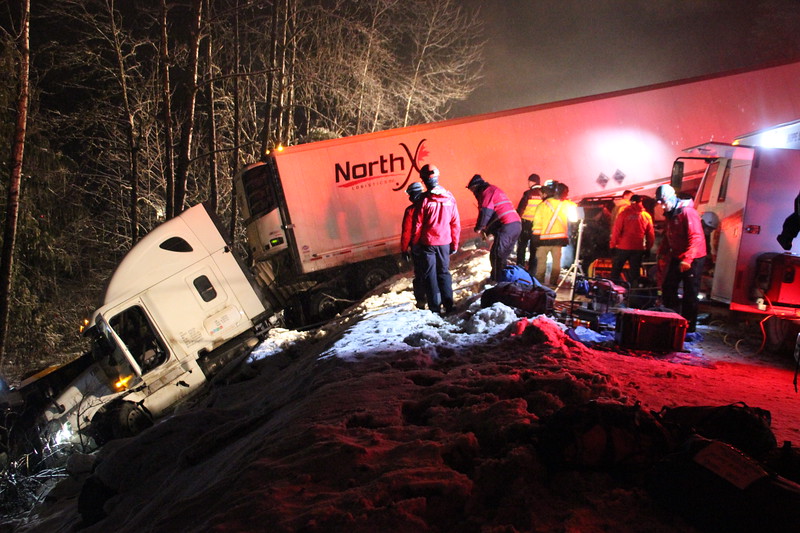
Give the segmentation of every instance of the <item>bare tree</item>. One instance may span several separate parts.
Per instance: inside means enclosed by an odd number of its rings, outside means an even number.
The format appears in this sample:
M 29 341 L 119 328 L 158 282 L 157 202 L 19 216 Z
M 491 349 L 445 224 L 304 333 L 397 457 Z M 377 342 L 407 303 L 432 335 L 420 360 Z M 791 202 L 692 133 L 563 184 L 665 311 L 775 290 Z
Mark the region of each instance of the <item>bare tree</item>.
M 168 9 L 166 0 L 161 0 L 159 25 L 161 30 L 160 49 L 162 97 L 163 145 L 164 176 L 166 188 L 165 195 L 166 204 L 165 215 L 167 219 L 171 218 L 175 215 L 174 198 L 175 194 L 174 189 L 175 180 L 174 163 L 172 111 L 171 106 L 170 61 L 168 33 Z
M 13 145 L 11 154 L 9 184 L 7 196 L 4 236 L 0 266 L 0 365 L 3 360 L 8 330 L 9 306 L 19 208 L 20 186 L 21 182 L 26 135 L 29 98 L 30 50 L 30 0 L 21 0 L 20 31 L 16 40 L 19 57 L 18 62 L 18 85 L 15 127 Z
M 358 102 L 355 129 L 356 134 L 363 132 L 363 123 L 368 120 L 371 124 L 368 131 L 375 131 L 379 126 L 380 109 L 383 101 L 381 88 L 383 80 L 389 77 L 394 65 L 391 55 L 387 53 L 389 48 L 387 41 L 391 39 L 394 22 L 400 14 L 399 8 L 401 3 L 397 0 L 377 0 L 370 3 L 368 9 L 368 19 L 363 32 L 365 42 L 360 62 L 363 66 L 358 91 Z M 368 106 L 369 101 L 372 105 Z
M 191 29 L 191 40 L 189 44 L 189 64 L 187 68 L 183 89 L 185 94 L 185 100 L 183 104 L 184 118 L 181 130 L 181 136 L 176 174 L 175 199 L 174 203 L 176 215 L 183 211 L 187 192 L 187 184 L 195 124 L 196 103 L 198 84 L 199 53 L 201 36 L 202 8 L 202 0 L 193 0 L 192 4 Z
M 74 184 L 84 203 L 101 217 L 90 218 L 90 226 L 83 234 L 83 239 L 96 232 L 96 241 L 104 241 L 109 249 L 124 251 L 163 213 L 163 192 L 154 198 L 151 177 L 156 174 L 160 185 L 163 173 L 159 170 L 154 173 L 154 154 L 163 152 L 152 139 L 156 133 L 158 61 L 153 62 L 154 69 L 142 59 L 160 58 L 145 22 L 157 19 L 138 12 L 131 18 L 125 4 L 119 5 L 113 0 L 62 0 L 49 10 L 75 39 L 60 43 L 51 52 L 61 69 L 73 75 L 63 77 L 61 89 L 71 91 L 73 98 L 70 110 L 59 110 L 51 127 L 77 146 L 70 150 L 83 179 Z M 143 205 L 151 206 L 144 217 L 140 209 Z
M 274 91 L 276 72 L 276 61 L 278 50 L 279 28 L 279 16 L 278 1 L 276 0 L 273 4 L 269 45 L 269 58 L 267 64 L 267 82 L 265 98 L 265 108 L 262 122 L 260 155 L 263 159 L 269 151 L 272 143 L 271 132 L 273 125 L 273 118 L 274 114 L 273 105 Z
M 129 161 L 128 166 L 130 185 L 130 225 L 131 243 L 135 244 L 138 240 L 138 153 L 139 149 L 136 131 L 136 118 L 131 106 L 128 84 L 128 75 L 125 63 L 126 57 L 121 40 L 120 30 L 117 25 L 117 19 L 114 1 L 110 0 L 106 5 L 108 12 L 108 20 L 110 24 L 110 33 L 109 37 L 113 46 L 113 50 L 116 61 L 117 72 L 116 77 L 119 84 L 120 94 L 125 115 L 125 128 L 128 145 L 128 155 Z
M 453 101 L 465 98 L 474 88 L 479 78 L 477 66 L 480 62 L 482 44 L 474 39 L 478 25 L 477 19 L 473 14 L 465 12 L 452 0 L 417 0 L 410 12 L 418 15 L 412 24 L 416 31 L 409 32 L 412 44 L 411 62 L 409 71 L 406 76 L 402 76 L 405 102 L 402 126 L 439 119 L 445 115 Z
M 233 79 L 233 145 L 230 163 L 230 169 L 231 181 L 238 170 L 240 159 L 241 144 L 240 125 L 241 121 L 240 102 L 240 81 L 239 77 L 240 61 L 239 7 L 239 1 L 236 0 L 233 17 L 233 65 L 232 69 Z M 235 199 L 235 192 L 232 187 L 231 201 L 230 232 L 230 238 L 233 243 L 235 241 L 237 222 L 237 211 Z
M 213 27 L 209 26 L 208 34 L 206 38 L 205 57 L 206 55 L 206 91 L 208 111 L 207 123 L 208 131 L 207 135 L 208 143 L 208 166 L 209 200 L 212 210 L 216 213 L 218 206 L 217 134 L 215 104 L 216 106 L 214 81 L 215 67 L 212 51 L 212 31 Z M 205 0 L 205 8 L 208 20 L 212 19 L 210 0 Z

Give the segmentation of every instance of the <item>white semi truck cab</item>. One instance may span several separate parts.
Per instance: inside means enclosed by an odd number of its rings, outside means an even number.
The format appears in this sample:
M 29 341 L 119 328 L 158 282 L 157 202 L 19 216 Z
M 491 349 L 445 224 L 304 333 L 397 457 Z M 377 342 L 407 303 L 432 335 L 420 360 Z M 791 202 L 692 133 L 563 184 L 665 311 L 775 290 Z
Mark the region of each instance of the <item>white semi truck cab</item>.
M 271 311 L 245 265 L 235 256 L 215 215 L 202 203 L 157 227 L 131 249 L 116 269 L 108 285 L 102 306 L 94 312 L 87 333 L 91 340 L 92 364 L 56 397 L 43 412 L 40 422 L 40 438 L 44 447 L 53 451 L 66 446 L 89 451 L 108 439 L 132 435 L 170 411 L 184 398 L 197 391 L 229 363 L 244 357 L 256 346 L 266 329 L 265 325 Z

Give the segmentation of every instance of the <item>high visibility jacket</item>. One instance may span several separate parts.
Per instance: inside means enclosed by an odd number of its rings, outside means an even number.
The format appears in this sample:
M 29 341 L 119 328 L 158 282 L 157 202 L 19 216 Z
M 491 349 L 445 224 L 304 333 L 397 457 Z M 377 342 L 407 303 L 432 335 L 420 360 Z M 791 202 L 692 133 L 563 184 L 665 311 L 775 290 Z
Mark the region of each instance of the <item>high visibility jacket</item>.
M 533 221 L 533 214 L 537 205 L 541 203 L 542 201 L 541 195 L 539 190 L 528 189 L 523 194 L 517 207 L 517 212 L 523 220 Z
M 534 212 L 533 225 L 532 229 L 533 235 L 539 236 L 540 240 L 568 240 L 568 226 L 570 215 L 570 211 L 576 208 L 575 204 L 568 200 L 558 200 L 552 197 L 541 202 L 536 208 Z
M 621 212 L 614 223 L 610 244 L 610 248 L 618 248 L 624 250 L 650 250 L 654 242 L 655 236 L 654 227 L 652 218 L 641 203 L 633 203 Z
M 681 200 L 674 210 L 665 213 L 665 232 L 659 250 L 659 255 L 668 258 L 676 258 L 683 262 L 691 264 L 694 259 L 706 257 L 706 242 L 700 217 L 691 200 Z
M 496 230 L 497 223 L 502 224 L 507 224 L 520 221 L 520 217 L 514 207 L 512 203 L 504 192 L 496 186 L 492 185 L 487 185 L 489 186 L 475 194 L 479 204 L 479 209 L 478 220 L 475 227 L 475 231 L 480 231 L 487 230 L 491 232 Z
M 442 187 L 437 185 L 423 196 L 419 209 L 415 211 L 412 233 L 416 244 L 429 245 L 443 245 L 450 244 L 454 250 L 458 250 L 461 229 L 460 220 L 455 198 L 451 193 Z

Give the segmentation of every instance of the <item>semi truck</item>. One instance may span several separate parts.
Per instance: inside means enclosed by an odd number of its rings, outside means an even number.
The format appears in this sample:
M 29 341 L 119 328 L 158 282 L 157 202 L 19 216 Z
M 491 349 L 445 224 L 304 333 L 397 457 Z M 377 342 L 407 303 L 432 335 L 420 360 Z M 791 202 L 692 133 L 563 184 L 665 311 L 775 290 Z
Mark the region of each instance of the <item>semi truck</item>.
M 503 189 L 514 201 L 522 194 L 531 173 L 568 183 L 572 199 L 650 188 L 669 180 L 666 174 L 679 147 L 717 135 L 717 140 L 733 139 L 734 134 L 794 119 L 800 106 L 800 61 L 761 69 L 730 73 L 524 108 L 294 146 L 272 152 L 266 160 L 247 166 L 235 179 L 236 195 L 246 230 L 247 259 L 238 259 L 214 215 L 202 203 L 157 227 L 130 250 L 111 277 L 102 306 L 93 314 L 88 332 L 92 340 L 88 367 L 61 391 L 50 391 L 40 421 L 42 446 L 55 450 L 65 446 L 90 449 L 111 438 L 134 434 L 202 388 L 213 376 L 247 354 L 278 316 L 303 324 L 333 313 L 400 269 L 400 220 L 408 201 L 404 191 L 424 164 L 433 164 L 441 170 L 440 183 L 457 197 L 465 239 L 470 237 L 479 210 L 465 185 L 475 173 Z
M 612 196 L 625 190 L 647 191 L 669 180 L 668 170 L 680 148 L 710 139 L 730 143 L 736 134 L 795 119 L 800 105 L 800 63 L 796 62 L 772 67 L 705 77 L 535 106 L 294 146 L 274 151 L 267 160 L 246 168 L 236 179 L 237 198 L 245 224 L 251 264 L 273 308 L 290 310 L 289 315 L 306 319 L 335 311 L 338 303 L 345 303 L 397 270 L 401 217 L 408 200 L 403 190 L 418 178 L 418 171 L 425 163 L 438 166 L 441 184 L 456 196 L 462 223 L 463 242 L 476 236 L 472 231 L 478 212 L 475 199 L 465 186 L 475 173 L 504 190 L 515 203 L 527 186 L 527 177 L 533 173 L 568 184 L 573 201 L 588 196 Z M 699 181 L 700 173 L 687 175 L 685 181 Z
M 85 333 L 90 340 L 90 348 L 82 357 L 84 370 L 60 391 L 49 391 L 40 387 L 35 392 L 52 395 L 44 405 L 38 421 L 39 443 L 45 456 L 56 457 L 64 450 L 92 450 L 110 439 L 134 435 L 168 412 L 236 361 L 244 358 L 263 336 L 269 323 L 270 309 L 249 270 L 234 252 L 218 219 L 204 204 L 198 204 L 151 231 L 129 251 L 117 267 L 107 286 L 103 303 L 93 314 Z

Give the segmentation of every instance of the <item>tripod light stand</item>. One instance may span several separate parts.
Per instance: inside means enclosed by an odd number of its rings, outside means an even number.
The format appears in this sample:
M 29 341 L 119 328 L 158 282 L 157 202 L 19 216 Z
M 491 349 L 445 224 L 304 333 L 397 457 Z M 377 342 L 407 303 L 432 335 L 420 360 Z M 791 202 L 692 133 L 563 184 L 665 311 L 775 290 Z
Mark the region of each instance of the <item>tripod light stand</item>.
M 574 296 L 575 284 L 578 276 L 585 276 L 585 275 L 580 264 L 580 255 L 583 232 L 585 225 L 584 219 L 581 217 L 578 221 L 578 233 L 573 263 L 569 268 L 557 286 L 556 289 L 557 292 L 568 279 L 570 280 L 570 302 L 573 302 Z

